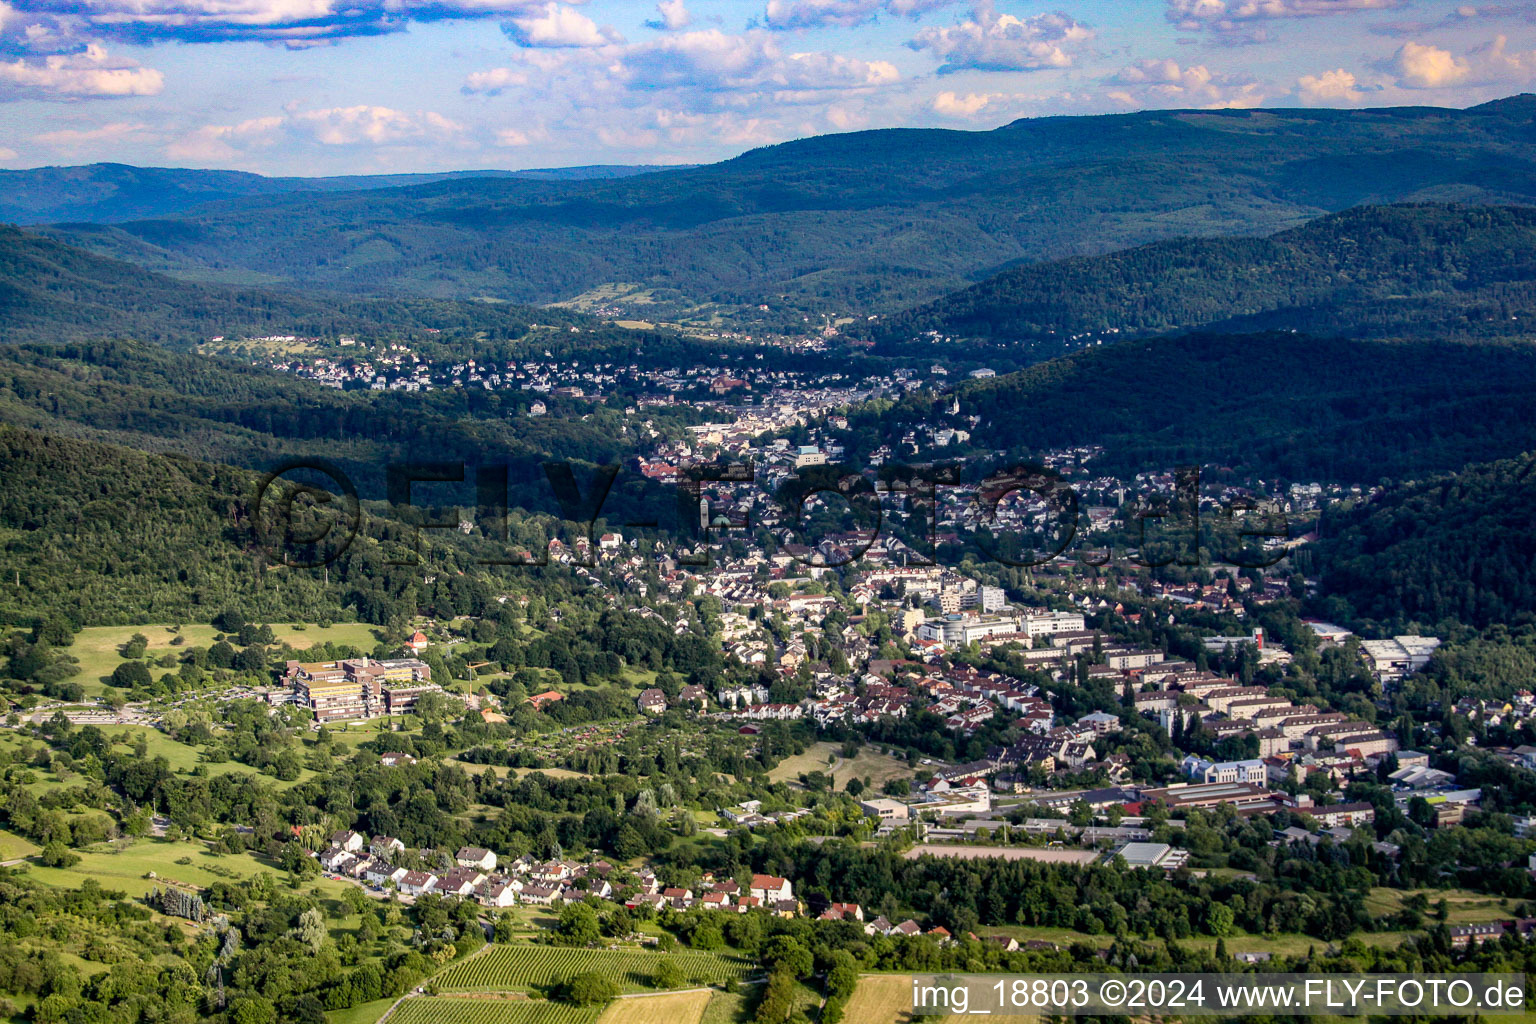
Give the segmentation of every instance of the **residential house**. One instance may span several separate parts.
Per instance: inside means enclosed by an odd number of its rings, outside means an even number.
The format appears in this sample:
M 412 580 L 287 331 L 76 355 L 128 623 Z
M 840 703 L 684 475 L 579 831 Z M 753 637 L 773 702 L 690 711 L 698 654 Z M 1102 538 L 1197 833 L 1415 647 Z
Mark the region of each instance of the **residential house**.
M 758 874 L 754 874 L 751 878 L 749 889 L 750 894 L 766 903 L 793 899 L 791 882 L 781 877 Z
M 497 857 L 495 853 L 487 849 L 475 847 L 463 847 L 458 850 L 455 857 L 456 863 L 461 867 L 473 867 L 485 872 L 493 871 L 497 863 Z
M 367 841 L 364 836 L 354 831 L 347 830 L 333 833 L 330 838 L 330 845 L 334 848 L 339 848 L 350 853 L 355 853 L 362 850 Z
M 438 880 L 436 875 L 428 872 L 416 871 L 407 871 L 397 882 L 397 888 L 404 894 L 418 895 L 430 891 Z

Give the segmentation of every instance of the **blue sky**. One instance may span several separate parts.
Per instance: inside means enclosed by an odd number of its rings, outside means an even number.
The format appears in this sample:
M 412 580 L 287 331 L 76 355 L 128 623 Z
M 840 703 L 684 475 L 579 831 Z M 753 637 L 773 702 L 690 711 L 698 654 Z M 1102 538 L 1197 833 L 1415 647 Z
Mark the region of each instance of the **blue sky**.
M 685 163 L 718 160 L 758 145 L 821 133 L 902 125 L 986 129 L 1023 116 L 1100 113 L 1159 107 L 1467 105 L 1536 88 L 1536 6 L 1528 2 L 1476 4 L 1421 0 L 1089 0 L 1037 3 L 985 0 L 427 0 L 0 0 L 0 167 L 113 161 L 146 165 L 235 168 L 270 174 L 324 174 L 611 163 Z

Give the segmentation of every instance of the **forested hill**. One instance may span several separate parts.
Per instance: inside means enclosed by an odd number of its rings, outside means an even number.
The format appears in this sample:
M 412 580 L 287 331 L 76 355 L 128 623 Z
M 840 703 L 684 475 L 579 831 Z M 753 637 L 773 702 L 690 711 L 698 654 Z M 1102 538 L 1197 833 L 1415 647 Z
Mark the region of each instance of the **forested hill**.
M 40 615 L 66 613 L 80 623 L 200 620 L 230 604 L 262 610 L 254 616 L 303 618 L 334 617 L 341 603 L 340 577 L 329 587 L 307 572 L 259 572 L 251 531 L 240 524 L 256 487 L 254 474 L 185 459 L 145 454 L 120 447 L 52 437 L 0 423 L 0 472 L 7 484 L 0 491 L 0 551 L 7 580 L 0 602 L 0 618 L 16 624 Z
M 432 606 L 440 596 L 474 594 L 478 608 L 495 607 L 485 585 L 465 575 L 487 573 L 486 558 L 511 556 L 510 544 L 478 533 L 468 537 L 456 531 L 415 531 L 402 527 L 402 517 L 386 506 L 368 505 L 354 540 L 324 569 L 289 565 L 262 540 L 254 524 L 268 502 L 257 505 L 259 474 L 209 462 L 45 434 L 0 422 L 0 571 L 7 583 L 0 591 L 0 620 L 16 624 L 60 615 L 75 626 L 207 620 L 226 608 L 239 608 L 254 621 L 325 621 L 353 611 L 365 622 L 407 621 L 419 605 Z M 547 525 L 514 512 L 507 518 L 510 543 L 536 546 Z M 67 679 L 67 673 L 50 673 L 45 651 L 20 677 L 45 687 Z M 535 570 L 517 569 L 523 580 L 547 578 Z M 437 574 L 436 582 L 423 582 L 423 566 Z
M 528 329 L 529 311 L 523 307 L 463 301 L 348 298 L 309 293 L 188 283 L 3 225 L 0 230 L 0 342 L 126 337 L 187 345 L 220 335 L 260 335 L 272 333 L 328 336 L 364 330 L 387 333 L 422 328 L 442 329 L 472 327 L 500 338 L 518 337 Z M 545 322 L 562 314 L 539 314 Z
M 1481 628 L 1494 624 L 1514 626 L 1536 622 L 1536 473 L 1536 454 L 1528 453 L 1515 458 L 1468 467 L 1451 475 L 1390 489 L 1369 502 L 1326 514 L 1322 522 L 1323 539 L 1312 553 L 1320 568 L 1325 611 L 1349 621 L 1366 621 L 1389 634 L 1405 632 L 1412 623 L 1432 632 L 1447 618 Z
M 44 432 L 193 457 L 263 471 L 293 457 L 324 458 L 345 470 L 365 498 L 383 499 L 389 465 L 464 460 L 469 481 L 443 500 L 469 500 L 476 466 L 508 465 L 513 505 L 548 510 L 557 508 L 541 467 L 549 459 L 570 460 L 575 466 L 620 463 L 636 454 L 639 437 L 624 429 L 622 411 L 575 399 L 543 398 L 552 415 L 530 418 L 525 414 L 532 399 L 525 391 L 448 389 L 413 394 L 396 391 L 342 391 L 229 360 L 177 353 L 135 342 L 0 346 L 0 421 Z M 698 415 L 682 408 L 656 413 L 656 424 L 674 430 Z
M 1366 483 L 1446 471 L 1536 448 L 1536 405 L 1528 397 L 1536 385 L 1536 350 L 1529 346 L 1367 341 L 1282 333 L 1236 336 L 1203 333 L 1127 341 L 1081 351 L 1013 374 L 967 382 L 939 400 L 913 395 L 893 409 L 873 406 L 849 418 L 857 451 L 881 441 L 899 449 L 903 433 L 923 425 L 966 429 L 974 449 L 1028 451 L 1098 443 L 1108 448 L 1098 467 L 1132 473 L 1188 464 L 1242 468 L 1268 477 Z M 951 400 L 959 402 L 958 415 L 948 412 Z
M 314 193 L 394 187 L 467 177 L 524 177 L 537 180 L 585 180 L 617 177 L 656 170 L 652 167 L 601 165 L 520 171 L 480 170 L 411 174 L 358 175 L 314 178 L 270 177 L 239 171 L 136 167 L 122 164 L 101 163 L 81 166 L 55 166 L 18 170 L 0 170 L 0 222 L 27 224 L 74 221 L 103 223 L 168 215 L 208 202 L 252 196 L 299 192 Z
M 883 130 L 824 136 L 762 149 L 707 167 L 593 181 L 466 179 L 363 192 L 255 196 L 106 228 L 55 228 L 70 240 L 188 275 L 247 273 L 309 287 L 545 302 L 570 298 L 603 283 L 625 282 L 653 288 L 672 300 L 793 304 L 847 310 L 897 310 L 965 285 L 1011 264 L 1106 252 L 1174 237 L 1267 234 L 1352 205 L 1419 201 L 1511 204 L 1536 201 L 1536 97 L 1519 97 L 1467 110 L 1444 109 L 1155 111 L 1113 116 L 1040 118 L 993 131 Z
M 1099 339 L 1198 328 L 1229 332 L 1285 329 L 1363 337 L 1490 338 L 1536 335 L 1536 207 L 1473 207 L 1419 204 L 1353 208 L 1265 238 L 1178 239 L 1111 254 L 1021 267 L 882 322 L 869 331 L 885 347 L 899 349 L 907 342 L 984 342 L 1037 348 L 1046 354 Z

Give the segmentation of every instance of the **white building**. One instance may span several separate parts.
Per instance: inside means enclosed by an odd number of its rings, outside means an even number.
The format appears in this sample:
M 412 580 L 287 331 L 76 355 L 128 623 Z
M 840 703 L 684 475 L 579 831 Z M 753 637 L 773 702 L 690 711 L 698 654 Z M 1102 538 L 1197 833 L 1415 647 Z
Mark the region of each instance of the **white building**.
M 1266 764 L 1261 758 L 1238 761 L 1215 762 L 1190 754 L 1181 763 L 1181 768 L 1186 777 L 1201 783 L 1247 783 L 1267 788 L 1268 776 Z
M 1424 668 L 1441 642 L 1439 638 L 1413 635 L 1403 635 L 1387 640 L 1364 640 L 1360 645 L 1362 657 L 1382 682 L 1395 682 Z
M 918 638 L 923 641 L 942 643 L 948 646 L 963 646 L 980 641 L 990 636 L 1020 632 L 1018 619 L 1007 616 L 969 616 L 952 614 L 920 623 L 916 631 Z
M 1025 616 L 1023 631 L 1032 637 L 1062 633 L 1083 631 L 1085 627 L 1084 617 L 1081 613 L 1069 612 L 1046 612 Z

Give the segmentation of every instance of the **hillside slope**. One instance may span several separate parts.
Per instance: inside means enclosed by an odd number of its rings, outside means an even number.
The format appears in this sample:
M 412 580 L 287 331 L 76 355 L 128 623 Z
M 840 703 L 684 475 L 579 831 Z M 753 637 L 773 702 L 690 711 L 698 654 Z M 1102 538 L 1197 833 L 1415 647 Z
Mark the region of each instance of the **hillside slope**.
M 252 535 L 241 524 L 254 491 L 255 475 L 188 459 L 146 454 L 116 446 L 52 437 L 0 423 L 0 473 L 7 483 L 0 490 L 0 570 L 21 587 L 7 586 L 0 600 L 0 620 L 24 624 L 37 614 L 65 609 L 81 623 L 202 620 L 231 604 L 253 608 L 253 615 L 301 619 L 336 615 L 342 589 L 300 571 L 259 575 Z
M 1536 454 L 1528 453 L 1515 458 L 1471 466 L 1450 475 L 1391 489 L 1369 502 L 1325 516 L 1322 525 L 1323 538 L 1314 554 L 1321 569 L 1321 589 L 1330 611 L 1348 619 L 1373 621 L 1389 632 L 1403 632 L 1412 622 L 1431 630 L 1447 618 L 1479 627 L 1502 623 L 1511 627 L 1536 621 Z
M 383 498 L 389 465 L 463 459 L 470 465 L 508 464 L 516 503 L 555 507 L 541 467 L 550 458 L 611 465 L 633 455 L 637 439 L 620 430 L 622 413 L 584 404 L 573 415 L 530 418 L 524 414 L 529 398 L 524 392 L 451 389 L 413 394 L 397 391 L 341 391 L 230 360 L 178 353 L 136 343 L 109 342 L 66 345 L 31 344 L 0 347 L 0 422 L 36 430 L 263 470 L 291 457 L 325 458 L 350 474 L 364 498 Z
M 470 327 L 515 337 L 527 329 L 529 310 L 510 305 L 414 299 L 342 298 L 313 293 L 197 284 L 181 281 L 127 263 L 0 225 L 0 333 L 0 342 L 126 337 L 159 342 L 190 343 L 221 335 L 300 334 L 318 336 L 365 330 L 387 332 L 429 327 L 438 329 Z
M 911 342 L 978 342 L 1050 350 L 1104 338 L 1200 328 L 1225 332 L 1288 330 L 1366 337 L 1483 338 L 1530 335 L 1536 331 L 1536 207 L 1470 207 L 1426 204 L 1354 208 L 1266 238 L 1178 239 L 1111 254 L 1021 267 L 883 322 L 868 332 L 888 348 Z
M 941 294 L 1012 263 L 1099 253 L 1174 237 L 1266 234 L 1351 205 L 1416 201 L 1520 203 L 1536 200 L 1536 96 L 1465 109 L 1162 111 L 1110 116 L 1040 118 L 988 132 L 886 130 L 817 137 L 758 150 L 708 167 L 581 183 L 477 178 L 341 194 L 261 196 L 209 205 L 175 216 L 84 230 L 58 228 L 64 237 L 183 274 L 242 273 L 313 287 L 543 302 L 566 299 L 608 282 L 640 283 L 669 299 L 891 311 Z
M 882 442 L 899 448 L 902 435 L 918 424 L 969 429 L 973 449 L 1024 452 L 1097 443 L 1108 450 L 1095 466 L 1132 473 L 1190 464 L 1237 467 L 1268 477 L 1365 483 L 1450 470 L 1536 448 L 1536 407 L 1527 397 L 1536 384 L 1536 350 L 1528 346 L 1366 341 L 1280 333 L 1232 336 L 1205 333 L 1127 341 L 1088 349 L 1014 373 L 962 384 L 944 398 L 910 397 L 891 411 L 870 408 L 849 420 L 860 451 Z M 959 414 L 948 412 L 952 400 L 959 400 Z

